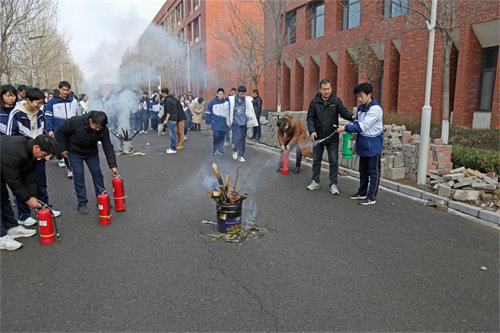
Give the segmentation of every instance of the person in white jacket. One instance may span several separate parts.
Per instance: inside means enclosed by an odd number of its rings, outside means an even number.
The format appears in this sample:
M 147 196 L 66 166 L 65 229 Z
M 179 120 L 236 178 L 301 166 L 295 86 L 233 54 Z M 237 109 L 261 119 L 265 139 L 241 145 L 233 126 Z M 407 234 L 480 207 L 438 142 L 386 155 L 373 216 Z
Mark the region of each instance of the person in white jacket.
M 230 111 L 228 121 L 228 126 L 232 129 L 233 133 L 234 144 L 232 158 L 241 162 L 245 162 L 244 156 L 245 152 L 245 147 L 247 132 L 247 128 L 259 126 L 258 125 L 252 102 L 252 97 L 246 95 L 247 90 L 245 86 L 240 86 L 238 89 L 238 93 L 233 96 L 229 96 L 228 98 L 230 106 Z

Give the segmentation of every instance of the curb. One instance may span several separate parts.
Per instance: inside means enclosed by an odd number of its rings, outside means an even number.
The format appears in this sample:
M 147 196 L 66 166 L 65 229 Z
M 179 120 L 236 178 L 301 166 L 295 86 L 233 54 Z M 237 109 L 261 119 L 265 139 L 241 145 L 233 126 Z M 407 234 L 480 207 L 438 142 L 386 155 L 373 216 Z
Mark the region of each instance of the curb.
M 488 210 L 461 202 L 451 200 L 423 190 L 410 186 L 401 184 L 387 179 L 381 178 L 380 182 L 380 186 L 395 192 L 428 202 L 435 202 L 447 206 L 451 213 L 456 211 L 462 214 L 466 217 L 470 217 L 475 221 L 492 226 L 497 229 L 500 229 L 500 213 Z M 262 144 L 247 141 L 248 144 L 272 153 L 279 155 L 279 149 Z M 359 179 L 359 172 L 339 166 L 339 170 L 346 172 L 350 176 Z M 322 169 L 328 170 L 329 166 L 326 161 L 322 161 Z M 312 166 L 312 159 L 308 157 L 303 160 L 308 165 Z M 292 153 L 289 155 L 293 156 L 296 154 Z

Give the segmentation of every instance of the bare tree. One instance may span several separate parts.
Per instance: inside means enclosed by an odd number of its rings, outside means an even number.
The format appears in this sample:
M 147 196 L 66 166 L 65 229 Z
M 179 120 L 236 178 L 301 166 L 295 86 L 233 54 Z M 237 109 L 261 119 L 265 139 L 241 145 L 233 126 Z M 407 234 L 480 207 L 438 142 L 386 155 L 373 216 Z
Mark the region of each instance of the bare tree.
M 370 33 L 368 32 L 360 36 L 355 42 L 354 46 L 348 50 L 351 50 L 355 68 L 357 73 L 363 77 L 372 85 L 376 80 L 380 78 L 383 68 L 383 62 L 378 59 L 371 46 L 370 37 Z
M 281 76 L 282 56 L 284 47 L 288 44 L 290 35 L 294 35 L 296 27 L 295 26 L 296 22 L 290 22 L 287 26 L 287 2 L 284 0 L 259 0 L 260 4 L 260 9 L 264 18 L 264 23 L 269 29 L 271 35 L 266 37 L 265 53 L 269 60 L 274 61 L 276 66 L 276 99 L 277 111 L 281 112 Z M 293 17 L 289 20 L 293 21 Z
M 444 143 L 448 143 L 449 138 L 450 100 L 450 59 L 454 35 L 463 23 L 473 16 L 476 11 L 479 1 L 461 0 L 438 0 L 438 4 L 436 22 L 436 28 L 440 32 L 443 49 L 442 65 L 443 69 L 442 76 L 443 81 L 442 100 L 442 120 L 441 137 Z M 431 0 L 415 0 L 413 6 L 408 0 L 389 0 L 391 4 L 396 6 L 411 13 L 413 15 L 405 15 L 405 18 L 407 27 L 406 31 L 417 28 L 426 29 L 430 21 L 431 9 Z
M 251 11 L 249 11 L 247 6 L 243 7 L 237 0 L 228 0 L 226 4 L 227 11 L 232 18 L 228 18 L 228 16 L 223 16 L 214 32 L 212 36 L 217 40 L 224 42 L 230 55 L 229 61 L 237 72 L 240 80 L 249 83 L 256 88 L 263 74 L 267 59 L 265 50 L 263 25 L 256 24 L 255 17 Z

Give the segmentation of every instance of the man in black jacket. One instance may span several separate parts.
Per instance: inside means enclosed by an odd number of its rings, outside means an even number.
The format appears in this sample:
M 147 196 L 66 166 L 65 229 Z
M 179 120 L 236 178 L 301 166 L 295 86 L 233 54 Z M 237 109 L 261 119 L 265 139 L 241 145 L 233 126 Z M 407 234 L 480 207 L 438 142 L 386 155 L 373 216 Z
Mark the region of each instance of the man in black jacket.
M 43 159 L 50 155 L 59 155 L 59 149 L 56 140 L 46 134 L 41 134 L 34 139 L 23 136 L 2 136 L 0 141 L 1 149 L 0 159 L 1 161 L 0 183 L 1 191 L 0 195 L 1 201 L 1 208 L 0 249 L 13 250 L 17 249 L 22 246 L 22 243 L 16 241 L 15 238 L 22 237 L 30 237 L 36 234 L 35 230 L 28 229 L 23 226 L 18 224 L 13 212 L 9 197 L 9 193 L 7 189 L 7 184 L 18 200 L 26 202 L 30 208 L 41 208 L 41 204 L 37 200 L 37 190 L 36 163 L 38 159 Z
M 354 120 L 355 116 L 346 109 L 341 100 L 332 93 L 332 88 L 331 81 L 327 79 L 322 79 L 319 84 L 319 92 L 310 103 L 307 114 L 307 124 L 310 137 L 313 142 L 313 156 L 312 179 L 311 183 L 307 187 L 308 190 L 316 190 L 320 188 L 319 181 L 320 181 L 321 163 L 325 146 L 328 152 L 329 168 L 329 189 L 330 193 L 335 195 L 340 194 L 337 187 L 338 169 L 338 154 L 339 134 L 335 132 L 338 127 L 338 115 L 347 120 Z
M 176 127 L 178 120 L 178 115 L 175 96 L 169 94 L 168 88 L 162 88 L 161 93 L 163 97 L 162 101 L 163 105 L 163 126 L 167 127 L 169 134 L 171 138 L 171 145 L 166 151 L 167 154 L 173 154 L 177 153 L 177 148 Z
M 107 117 L 105 113 L 101 111 L 91 111 L 87 114 L 74 117 L 68 120 L 60 126 L 57 133 L 57 137 L 63 156 L 68 157 L 73 168 L 73 175 L 74 185 L 78 203 L 78 212 L 84 214 L 88 214 L 86 189 L 84 175 L 84 160 L 92 176 L 96 195 L 97 196 L 102 193 L 105 189 L 103 177 L 100 167 L 97 142 L 101 142 L 109 168 L 114 176 L 118 174 L 116 158 L 113 145 L 110 140 L 109 131 L 107 127 Z

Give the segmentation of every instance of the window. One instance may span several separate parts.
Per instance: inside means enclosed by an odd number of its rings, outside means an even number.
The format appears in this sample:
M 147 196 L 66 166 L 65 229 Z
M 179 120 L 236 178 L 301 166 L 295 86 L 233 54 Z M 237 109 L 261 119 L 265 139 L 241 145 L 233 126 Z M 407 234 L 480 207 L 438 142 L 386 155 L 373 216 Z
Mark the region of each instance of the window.
M 409 12 L 410 0 L 385 0 L 384 7 L 384 17 L 387 18 L 391 17 L 395 17 L 406 14 Z
M 287 31 L 286 39 L 286 43 L 287 45 L 292 44 L 296 42 L 296 12 L 294 9 L 293 11 L 286 13 L 285 22 L 286 20 L 286 33 Z
M 194 10 L 197 10 L 199 6 L 199 0 L 194 0 Z
M 316 38 L 320 37 L 324 35 L 324 3 L 322 2 L 317 4 L 316 4 L 311 7 L 311 38 Z
M 180 4 L 176 7 L 175 12 L 175 13 L 177 25 L 180 25 L 181 23 L 182 18 L 181 15 L 181 6 Z
M 483 48 L 483 58 L 481 78 L 480 88 L 479 105 L 479 111 L 492 111 L 492 104 L 494 91 L 496 70 L 498 54 L 499 46 Z
M 361 10 L 361 0 L 344 0 L 343 11 L 343 30 L 354 28 L 360 26 Z
M 193 20 L 193 27 L 194 41 L 195 43 L 199 41 L 200 39 L 200 19 L 198 16 L 197 18 Z

